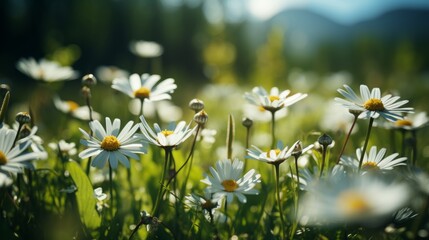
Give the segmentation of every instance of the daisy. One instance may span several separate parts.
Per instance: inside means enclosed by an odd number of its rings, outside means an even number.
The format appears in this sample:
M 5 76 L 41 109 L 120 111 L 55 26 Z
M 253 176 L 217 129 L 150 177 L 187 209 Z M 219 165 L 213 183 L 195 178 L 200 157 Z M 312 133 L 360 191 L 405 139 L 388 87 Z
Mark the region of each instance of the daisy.
M 62 154 L 65 154 L 69 156 L 74 155 L 77 153 L 76 144 L 73 142 L 69 143 L 62 139 L 58 142 L 59 143 L 53 142 L 49 143 L 48 145 L 52 150 L 56 151 L 60 150 Z
M 428 125 L 429 121 L 429 119 L 427 116 L 426 112 L 421 112 L 414 114 L 410 114 L 406 116 L 402 119 L 400 119 L 394 122 L 394 128 L 408 130 L 416 130 L 424 127 Z
M 402 118 L 401 113 L 408 113 L 412 112 L 413 108 L 400 107 L 409 102 L 405 100 L 398 101 L 400 97 L 396 96 L 395 97 L 389 94 L 385 96 L 381 97 L 381 93 L 379 88 L 375 88 L 370 91 L 366 85 L 360 85 L 360 97 L 358 97 L 354 91 L 347 85 L 344 85 L 345 90 L 343 89 L 338 89 L 338 92 L 347 99 L 335 98 L 335 100 L 350 110 L 355 111 L 361 112 L 359 118 L 367 119 L 368 118 L 378 118 L 380 115 L 384 118 L 390 121 L 395 121 Z
M 129 74 L 128 72 L 115 66 L 99 66 L 96 70 L 95 74 L 100 81 L 105 83 L 107 84 L 111 84 L 115 78 L 128 78 Z
M 155 145 L 165 148 L 169 148 L 176 147 L 190 137 L 195 130 L 196 126 L 190 130 L 190 124 L 186 125 L 185 121 L 181 121 L 175 126 L 171 124 L 169 128 L 162 130 L 156 122 L 154 125 L 154 129 L 153 131 L 144 118 L 144 116 L 140 116 L 141 121 L 140 128 L 143 134 L 143 138 L 148 142 Z
M 272 149 L 268 151 L 264 151 L 253 145 L 252 144 L 253 149 L 247 149 L 248 154 L 247 158 L 253 159 L 271 164 L 275 165 L 276 164 L 280 164 L 290 157 L 295 148 L 296 144 L 300 141 L 295 142 L 289 149 L 286 145 L 286 147 L 282 147 L 284 146 L 280 140 L 277 144 L 277 148 L 276 149 Z
M 214 193 L 214 198 L 221 198 L 226 197 L 227 203 L 231 203 L 234 197 L 236 195 L 240 202 L 245 203 L 247 200 L 244 194 L 250 194 L 255 195 L 259 193 L 258 190 L 254 189 L 254 188 L 258 182 L 259 184 L 261 175 L 256 173 L 255 169 L 252 169 L 246 173 L 242 178 L 241 176 L 243 171 L 244 163 L 236 158 L 232 161 L 228 159 L 223 160 L 219 160 L 216 164 L 216 168 L 210 167 L 210 171 L 213 176 L 206 176 L 206 178 L 200 181 L 208 185 L 207 190 L 210 193 Z
M 392 154 L 386 157 L 384 157 L 386 153 L 386 148 L 381 148 L 377 153 L 377 146 L 372 146 L 367 156 L 366 152 L 363 157 L 362 170 L 366 171 L 375 170 L 391 170 L 395 167 L 403 165 L 406 165 L 405 162 L 408 159 L 405 157 L 397 158 L 399 154 L 397 153 Z M 362 151 L 361 147 L 356 150 L 356 158 L 349 157 L 345 156 L 342 156 L 340 162 L 344 165 L 356 170 L 358 169 L 359 165 L 359 160 L 361 157 Z
M 90 115 L 89 110 L 87 106 L 81 106 L 77 103 L 73 101 L 65 101 L 61 100 L 57 95 L 53 99 L 55 107 L 62 112 L 65 113 L 69 114 L 74 117 L 81 120 L 90 120 Z M 98 120 L 102 117 L 101 116 L 100 114 L 94 111 L 92 111 L 92 117 L 94 120 Z
M 38 63 L 33 57 L 28 59 L 20 59 L 17 64 L 17 69 L 28 76 L 34 79 L 49 82 L 53 82 L 76 79 L 78 76 L 78 72 L 67 66 L 60 66 L 58 62 L 50 61 L 45 59 L 41 59 Z
M 209 191 L 204 191 L 204 196 L 201 196 L 193 193 L 187 196 L 185 196 L 185 204 L 190 208 L 196 210 L 194 211 L 202 212 L 208 221 L 222 223 L 226 221 L 226 216 L 222 213 L 220 211 L 216 211 L 220 208 L 220 199 L 213 196 L 215 195 L 208 192 Z
M 114 79 L 112 84 L 112 88 L 117 90 L 127 95 L 136 101 L 140 103 L 140 109 L 142 108 L 141 103 L 149 101 L 151 102 L 171 99 L 170 93 L 171 95 L 178 86 L 174 83 L 174 79 L 170 78 L 164 80 L 160 82 L 161 77 L 157 75 L 144 74 L 140 76 L 137 74 L 133 74 L 128 78 L 120 78 Z
M 146 151 L 144 144 L 140 143 L 141 139 L 134 135 L 139 126 L 138 124 L 133 126 L 133 121 L 128 122 L 120 132 L 121 119 L 114 119 L 113 124 L 110 119 L 111 118 L 106 117 L 106 130 L 98 120 L 91 121 L 89 125 L 95 136 L 92 136 L 83 130 L 79 129 L 85 138 L 80 142 L 88 148 L 78 154 L 81 159 L 85 158 L 94 157 L 92 161 L 91 165 L 98 168 L 102 168 L 108 160 L 112 169 L 116 169 L 118 165 L 118 161 L 120 162 L 128 168 L 131 166 L 127 157 L 135 159 L 139 159 L 138 154 L 144 154 Z
M 342 177 L 333 179 L 329 178 L 312 182 L 309 191 L 301 198 L 298 216 L 302 224 L 307 225 L 360 223 L 364 224 L 369 222 L 372 226 L 377 223 L 382 223 L 384 218 L 390 218 L 393 214 L 407 203 L 411 195 L 410 188 L 407 184 L 389 181 L 367 176 L 358 176 L 342 175 Z
M 18 142 L 15 146 L 12 146 L 17 133 L 16 131 L 11 129 L 1 128 L 0 131 L 0 186 L 6 186 L 12 184 L 12 175 L 23 172 L 24 168 L 33 168 L 30 161 L 34 160 L 45 159 L 47 158 L 47 153 L 43 151 L 44 152 L 29 152 L 28 149 L 32 142 L 28 138 Z
M 291 91 L 287 90 L 280 92 L 277 87 L 272 87 L 269 94 L 263 87 L 258 86 L 253 88 L 251 93 L 246 92 L 244 96 L 247 101 L 254 105 L 259 106 L 271 112 L 275 112 L 283 108 L 291 105 L 307 97 L 307 94 L 297 93 L 293 95 L 288 97 Z
M 139 41 L 135 41 L 130 43 L 130 51 L 134 54 L 140 57 L 147 58 L 153 58 L 161 56 L 163 53 L 163 47 L 159 44 L 155 42 L 149 41 L 145 41 L 141 40 Z

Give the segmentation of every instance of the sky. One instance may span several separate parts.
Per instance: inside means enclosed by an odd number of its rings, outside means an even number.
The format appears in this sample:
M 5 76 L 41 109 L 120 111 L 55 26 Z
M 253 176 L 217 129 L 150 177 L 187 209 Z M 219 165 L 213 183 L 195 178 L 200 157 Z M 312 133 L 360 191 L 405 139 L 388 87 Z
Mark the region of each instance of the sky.
M 407 7 L 412 8 L 422 8 L 429 9 L 429 0 L 248 0 L 246 4 L 249 13 L 255 18 L 261 20 L 267 20 L 279 12 L 286 9 L 306 9 L 314 11 L 335 21 L 341 24 L 350 25 L 358 22 L 377 17 L 387 11 L 399 8 Z

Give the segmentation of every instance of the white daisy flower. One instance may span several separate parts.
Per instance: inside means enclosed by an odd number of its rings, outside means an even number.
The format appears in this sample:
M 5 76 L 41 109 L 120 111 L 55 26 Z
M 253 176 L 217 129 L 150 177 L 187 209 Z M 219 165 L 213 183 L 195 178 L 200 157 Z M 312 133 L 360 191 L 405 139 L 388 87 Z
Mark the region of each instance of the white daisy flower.
M 406 116 L 402 119 L 400 119 L 394 122 L 394 128 L 408 130 L 414 130 L 422 128 L 429 125 L 429 119 L 427 116 L 426 112 L 420 112 L 415 114 L 410 114 Z
M 96 69 L 95 73 L 97 74 L 95 74 L 100 81 L 105 83 L 107 84 L 111 84 L 115 78 L 128 78 L 129 74 L 128 72 L 115 66 L 100 66 Z
M 335 100 L 350 110 L 355 111 L 361 112 L 358 118 L 378 118 L 380 115 L 384 118 L 390 121 L 395 121 L 403 118 L 401 113 L 411 113 L 414 108 L 410 108 L 400 107 L 409 102 L 406 100 L 397 101 L 401 98 L 395 95 L 395 97 L 389 94 L 385 96 L 381 97 L 381 93 L 379 88 L 374 88 L 370 91 L 366 85 L 360 85 L 360 92 L 361 96 L 359 98 L 356 94 L 348 85 L 344 85 L 345 90 L 343 89 L 338 89 L 338 92 L 347 99 L 335 98 Z
M 107 199 L 107 194 L 103 193 L 102 187 L 97 187 L 99 188 L 94 189 L 94 197 L 99 201 L 103 201 Z
M 404 157 L 397 158 L 399 154 L 397 153 L 392 154 L 386 157 L 384 157 L 386 153 L 386 148 L 381 148 L 377 153 L 377 146 L 372 146 L 367 156 L 366 152 L 363 157 L 362 167 L 360 168 L 364 171 L 379 170 L 391 170 L 395 167 L 407 164 L 404 162 L 408 159 Z M 340 160 L 341 164 L 342 164 L 355 170 L 358 170 L 359 164 L 359 160 L 361 157 L 362 151 L 361 147 L 356 150 L 356 158 L 346 156 L 342 156 Z
M 213 196 L 215 195 L 208 192 L 209 191 L 204 191 L 204 196 L 201 196 L 193 193 L 187 196 L 185 196 L 185 203 L 189 208 L 199 212 L 203 212 L 204 215 L 207 220 L 208 221 L 212 221 L 216 222 L 221 223 L 226 221 L 226 216 L 218 210 L 221 206 L 220 199 Z
M 289 149 L 288 146 L 283 147 L 283 145 L 281 141 L 280 140 L 277 144 L 277 148 L 276 149 L 272 149 L 268 151 L 264 151 L 253 145 L 252 144 L 253 149 L 247 149 L 248 156 L 247 157 L 249 158 L 275 165 L 280 164 L 290 157 L 291 157 L 296 145 L 300 142 L 299 141 L 295 142 Z
M 17 173 L 23 172 L 24 168 L 33 168 L 30 161 L 34 160 L 45 159 L 47 158 L 47 152 L 29 152 L 27 151 L 30 146 L 32 142 L 28 138 L 21 141 L 18 141 L 16 145 L 12 146 L 17 133 L 16 131 L 11 129 L 1 128 L 0 131 L 0 186 L 6 186 L 11 184 L 12 182 L 11 176 Z
M 166 122 L 173 122 L 178 121 L 182 119 L 183 113 L 182 109 L 169 101 L 165 100 L 155 102 L 145 101 L 143 109 L 143 115 L 148 118 L 154 118 L 158 116 L 161 121 Z M 141 101 L 138 99 L 132 99 L 129 103 L 129 109 L 131 113 L 137 116 L 141 114 Z
M 190 137 L 195 130 L 197 126 L 191 129 L 190 128 L 190 124 L 186 125 L 185 121 L 181 121 L 175 126 L 170 124 L 169 128 L 162 130 L 156 122 L 154 125 L 154 129 L 153 131 L 146 121 L 143 115 L 140 116 L 141 122 L 140 127 L 143 134 L 143 138 L 148 142 L 155 145 L 162 147 L 173 147 L 177 146 L 183 142 Z
M 76 79 L 78 76 L 78 72 L 74 70 L 68 66 L 60 66 L 60 64 L 56 62 L 47 60 L 42 58 L 38 63 L 33 57 L 28 59 L 20 59 L 17 64 L 17 69 L 28 76 L 34 79 L 49 82 L 53 82 Z
M 69 143 L 62 139 L 58 142 L 59 143 L 53 142 L 49 143 L 48 145 L 52 150 L 57 151 L 59 150 L 60 151 L 64 154 L 68 155 L 69 156 L 74 155 L 77 153 L 76 144 L 73 142 Z
M 163 53 L 163 47 L 159 44 L 155 42 L 149 41 L 145 41 L 141 40 L 139 41 L 135 41 L 130 43 L 130 51 L 134 54 L 140 57 L 147 58 L 153 58 L 161 56 Z
M 138 154 L 144 154 L 146 151 L 145 146 L 141 143 L 141 139 L 134 134 L 140 126 L 137 123 L 135 126 L 133 121 L 128 122 L 120 132 L 121 120 L 116 118 L 112 124 L 110 118 L 106 117 L 106 128 L 105 130 L 98 120 L 91 121 L 89 125 L 94 136 L 90 136 L 88 133 L 81 129 L 79 129 L 86 138 L 81 140 L 81 143 L 88 148 L 78 154 L 81 159 L 85 158 L 94 157 L 92 161 L 91 165 L 98 168 L 103 168 L 107 161 L 109 161 L 111 167 L 116 169 L 119 161 L 128 168 L 131 166 L 127 157 L 135 159 L 139 159 Z
M 247 92 L 244 95 L 245 99 L 249 102 L 254 105 L 259 106 L 271 112 L 276 112 L 276 111 L 289 106 L 307 97 L 307 94 L 297 93 L 289 97 L 291 90 L 284 90 L 281 93 L 277 87 L 272 87 L 269 94 L 263 87 L 258 86 L 253 88 L 251 93 Z
M 354 119 L 354 116 L 346 109 L 332 100 L 325 105 L 326 107 L 324 110 L 323 116 L 319 124 L 320 128 L 324 131 L 329 131 L 335 133 L 347 133 L 350 129 Z M 356 123 L 353 129 L 352 134 L 357 132 L 358 127 Z
M 57 95 L 53 99 L 55 107 L 59 110 L 64 113 L 69 114 L 74 117 L 81 120 L 90 120 L 90 115 L 89 110 L 87 106 L 81 106 L 75 102 L 73 101 L 65 101 L 61 100 Z M 94 120 L 98 120 L 102 117 L 101 116 L 98 112 L 92 111 L 92 117 Z
M 157 75 L 144 74 L 140 76 L 135 73 L 128 78 L 118 78 L 113 80 L 112 88 L 117 90 L 125 94 L 134 99 L 149 101 L 157 101 L 171 99 L 170 93 L 171 95 L 178 86 L 174 83 L 174 79 L 170 78 L 164 80 L 160 82 L 161 76 Z
M 227 159 L 223 160 L 219 160 L 216 164 L 216 168 L 210 167 L 210 171 L 212 176 L 206 176 L 206 178 L 200 181 L 208 185 L 206 190 L 210 193 L 214 193 L 214 198 L 221 198 L 226 197 L 226 200 L 229 204 L 233 199 L 236 195 L 240 202 L 245 203 L 247 200 L 244 194 L 250 194 L 255 195 L 259 193 L 258 190 L 254 189 L 254 188 L 258 182 L 259 184 L 261 175 L 256 173 L 255 169 L 252 169 L 246 173 L 243 177 L 241 177 L 243 170 L 244 166 L 243 162 L 237 159 L 231 160 Z
M 393 214 L 407 203 L 411 195 L 410 188 L 407 184 L 389 181 L 384 181 L 381 179 L 369 177 L 371 175 L 358 176 L 342 175 L 342 179 L 334 178 L 336 179 L 325 178 L 318 181 L 313 181 L 308 192 L 300 200 L 298 218 L 303 225 L 311 225 L 359 223 L 364 224 L 370 222 L 371 225 L 380 223 L 386 218 L 390 218 Z

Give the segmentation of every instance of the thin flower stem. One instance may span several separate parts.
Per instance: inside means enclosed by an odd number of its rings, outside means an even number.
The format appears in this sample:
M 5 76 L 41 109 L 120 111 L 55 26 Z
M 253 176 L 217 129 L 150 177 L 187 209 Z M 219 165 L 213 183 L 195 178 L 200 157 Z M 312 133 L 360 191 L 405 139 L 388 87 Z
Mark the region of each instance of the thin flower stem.
M 276 186 L 276 194 L 277 202 L 279 210 L 279 213 L 281 221 L 281 239 L 285 239 L 285 221 L 284 219 L 282 206 L 280 196 L 279 176 L 279 164 L 274 164 L 275 168 Z
M 327 146 L 323 146 L 322 153 L 322 162 L 319 178 L 323 177 L 322 176 L 322 175 L 325 163 L 326 157 Z
M 86 96 L 85 98 L 87 107 L 88 107 L 89 115 L 89 122 L 92 122 L 93 120 L 92 108 L 91 107 L 90 96 Z M 89 177 L 90 169 L 91 161 L 92 157 L 89 157 L 88 160 L 86 168 L 86 173 Z M 91 128 L 90 131 L 90 136 L 93 136 L 93 133 Z
M 416 130 L 412 130 L 411 132 L 412 136 L 412 162 L 413 166 L 416 166 L 417 154 L 417 137 Z
M 406 133 L 404 129 L 401 129 L 400 133 L 401 131 L 401 156 L 405 156 L 405 145 L 406 147 L 405 133 Z
M 369 124 L 366 137 L 363 148 L 361 154 L 359 162 L 358 171 L 360 171 L 362 166 L 363 160 L 366 150 L 368 144 L 371 131 L 374 120 L 374 118 L 370 118 L 369 123 Z
M 352 124 L 347 135 L 344 143 L 340 153 L 338 156 L 337 163 L 336 161 L 337 165 L 340 161 L 341 157 L 345 150 L 345 148 L 347 144 L 351 134 L 357 121 L 358 117 L 357 115 L 354 115 L 354 119 Z
M 299 159 L 298 155 L 293 156 L 295 157 L 295 168 L 297 179 L 297 185 L 299 189 L 300 181 L 299 173 L 298 164 L 298 157 Z
M 111 208 L 110 206 L 111 214 L 112 219 L 113 217 L 113 210 L 114 204 L 113 189 L 113 185 L 112 168 L 110 164 L 109 165 L 109 180 L 110 192 Z
M 165 149 L 165 158 L 164 165 L 160 182 L 160 187 L 157 196 L 155 204 L 152 210 L 153 216 L 157 216 L 160 202 L 162 198 L 164 185 L 165 176 L 166 172 L 168 169 L 169 156 L 171 153 L 171 149 L 167 148 L 163 148 Z
M 18 141 L 20 132 L 23 125 L 22 123 L 19 123 L 16 135 L 14 140 L 12 146 L 15 146 L 16 142 Z
M 271 119 L 271 132 L 272 140 L 271 149 L 274 149 L 276 144 L 275 131 L 275 111 L 271 111 L 272 118 Z
M 195 148 L 196 142 L 200 129 L 200 125 L 197 126 L 197 127 L 195 136 L 193 140 L 190 152 L 187 158 L 180 168 L 175 172 L 171 179 L 170 178 L 166 185 L 167 186 L 168 186 L 173 178 L 175 178 L 180 171 L 184 168 L 189 160 L 190 160 L 190 162 L 187 174 L 184 182 L 184 185 L 185 187 L 189 178 L 193 161 L 193 155 Z

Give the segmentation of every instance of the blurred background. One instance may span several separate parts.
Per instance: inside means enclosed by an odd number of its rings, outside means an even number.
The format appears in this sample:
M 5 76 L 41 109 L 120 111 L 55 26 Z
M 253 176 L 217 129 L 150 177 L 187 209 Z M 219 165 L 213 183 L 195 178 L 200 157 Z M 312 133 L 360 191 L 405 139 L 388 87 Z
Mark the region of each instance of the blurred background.
M 242 91 L 250 91 L 253 86 L 259 85 L 309 93 L 313 98 L 312 106 L 305 106 L 300 110 L 307 127 L 288 122 L 289 126 L 300 126 L 301 132 L 317 129 L 317 125 L 304 118 L 308 112 L 317 111 L 320 106 L 320 96 L 330 99 L 338 96 L 336 89 L 347 83 L 357 88 L 359 84 L 366 84 L 370 87 L 380 87 L 385 94 L 387 90 L 410 100 L 409 106 L 428 113 L 429 67 L 429 0 L 386 0 L 382 1 L 362 0 L 349 1 L 339 0 L 172 0 L 2 0 L 0 4 L 0 80 L 12 87 L 12 103 L 31 101 L 32 92 L 38 83 L 16 70 L 16 62 L 22 57 L 46 58 L 71 66 L 83 75 L 95 72 L 99 66 L 115 66 L 132 73 L 158 73 L 164 78 L 173 77 L 179 87 L 173 97 L 175 104 L 183 107 L 193 98 L 205 94 L 206 98 L 223 91 L 224 95 L 214 99 L 214 109 L 219 110 L 216 100 L 226 101 L 224 97 L 238 94 L 240 99 L 243 93 L 231 88 L 209 89 L 205 86 L 221 85 L 240 86 Z M 163 45 L 164 52 L 155 66 L 150 60 L 134 55 L 130 50 L 130 43 L 137 40 L 153 41 Z M 106 93 L 94 92 L 96 110 L 108 116 L 119 115 L 111 109 L 112 103 L 100 104 L 114 91 Z M 81 84 L 80 79 L 66 82 L 58 91 L 62 97 L 79 99 L 77 95 Z M 227 113 L 236 102 L 232 100 L 229 107 L 223 107 Z M 425 157 L 429 157 L 429 147 L 427 147 Z M 317 115 L 313 119 L 322 119 L 321 114 Z M 219 114 L 224 121 L 227 116 Z

